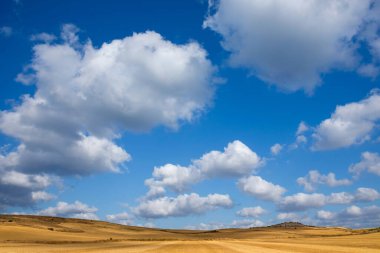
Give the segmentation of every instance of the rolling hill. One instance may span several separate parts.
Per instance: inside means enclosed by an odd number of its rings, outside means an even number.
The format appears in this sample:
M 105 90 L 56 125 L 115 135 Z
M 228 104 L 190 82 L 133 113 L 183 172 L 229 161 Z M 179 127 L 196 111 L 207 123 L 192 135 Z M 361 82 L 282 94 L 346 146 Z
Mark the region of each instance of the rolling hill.
M 342 252 L 380 252 L 380 229 L 364 229 L 354 230 L 345 228 L 329 227 L 314 227 L 292 222 L 283 223 L 267 227 L 243 229 L 226 229 L 206 231 L 194 230 L 161 229 L 127 226 L 100 221 L 53 217 L 22 215 L 0 215 L 0 252 L 261 252 L 265 253 L 288 252 L 331 252 L 335 253 Z

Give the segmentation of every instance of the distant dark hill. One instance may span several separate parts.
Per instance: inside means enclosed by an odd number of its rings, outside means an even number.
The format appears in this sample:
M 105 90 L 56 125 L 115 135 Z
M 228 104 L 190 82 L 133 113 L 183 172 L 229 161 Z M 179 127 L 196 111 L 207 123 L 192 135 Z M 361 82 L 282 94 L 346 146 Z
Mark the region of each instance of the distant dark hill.
M 269 226 L 267 227 L 274 228 L 297 228 L 310 227 L 312 226 L 305 225 L 299 222 L 285 222 L 281 223 Z

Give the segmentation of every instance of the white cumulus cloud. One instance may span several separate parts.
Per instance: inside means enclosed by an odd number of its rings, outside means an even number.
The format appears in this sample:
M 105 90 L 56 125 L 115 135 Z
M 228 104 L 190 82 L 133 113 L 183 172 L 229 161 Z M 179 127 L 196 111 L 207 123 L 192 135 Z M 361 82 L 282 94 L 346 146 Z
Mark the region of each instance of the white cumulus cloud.
M 279 220 L 298 221 L 302 218 L 298 215 L 298 214 L 290 212 L 288 213 L 278 213 L 276 217 Z
M 32 199 L 32 200 L 37 201 L 48 201 L 54 199 L 55 197 L 54 195 L 47 193 L 49 192 L 41 191 L 36 191 L 31 193 Z
M 134 208 L 134 213 L 139 216 L 145 218 L 160 218 L 172 216 L 186 216 L 194 214 L 200 214 L 218 208 L 227 208 L 232 207 L 233 203 L 229 195 L 215 194 L 210 194 L 204 197 L 202 197 L 195 193 L 179 195 L 176 197 L 164 197 L 158 198 L 151 200 L 145 200 L 141 202 L 138 206 Z
M 305 193 L 297 193 L 293 195 L 287 196 L 281 199 L 277 204 L 279 210 L 286 211 L 302 211 L 313 208 L 319 208 L 328 205 L 340 205 L 356 203 L 361 202 L 371 202 L 375 200 L 380 199 L 380 193 L 374 189 L 370 188 L 358 188 L 354 194 L 345 192 L 332 193 L 329 195 L 318 193 L 307 194 Z
M 329 220 L 334 219 L 336 218 L 336 214 L 333 212 L 321 210 L 317 212 L 317 218 L 325 220 Z
M 318 211 L 316 216 L 318 220 L 318 225 L 341 226 L 355 228 L 376 227 L 380 226 L 380 207 L 373 205 L 371 206 L 361 207 L 354 205 L 352 205 L 339 212 L 334 212 L 322 210 Z
M 245 175 L 251 173 L 261 165 L 262 161 L 258 155 L 250 149 L 250 148 L 240 141 L 236 140 L 228 144 L 224 151 L 225 152 L 216 151 L 212 151 L 203 155 L 200 159 L 193 162 L 195 166 L 201 169 L 202 173 L 210 177 L 236 177 Z
M 274 155 L 278 155 L 281 151 L 283 149 L 283 145 L 282 145 L 278 143 L 274 144 L 270 149 L 272 154 Z
M 193 184 L 205 179 L 212 178 L 235 177 L 244 176 L 256 171 L 263 163 L 263 160 L 253 151 L 241 141 L 235 140 L 227 145 L 224 149 L 224 151 L 211 151 L 205 154 L 200 158 L 193 161 L 190 165 L 186 167 L 178 165 L 169 164 L 159 167 L 155 167 L 152 175 L 153 177 L 146 180 L 145 183 L 149 188 L 148 197 L 157 196 L 163 194 L 166 187 L 176 192 L 182 192 L 187 189 Z
M 4 157 L 0 156 L 0 209 L 12 206 L 31 207 L 35 205 L 38 201 L 44 201 L 51 200 L 54 196 L 45 191 L 48 189 L 48 188 L 55 185 L 59 187 L 61 183 L 59 178 L 42 173 L 38 174 L 29 174 L 5 169 L 1 166 L 4 161 Z
M 107 222 L 108 221 L 124 225 L 129 225 L 133 224 L 133 217 L 129 214 L 127 212 L 123 212 L 121 213 L 106 215 Z
M 92 219 L 97 220 L 98 218 L 96 214 L 96 213 L 98 209 L 95 207 L 91 207 L 79 201 L 75 201 L 74 203 L 60 202 L 58 202 L 56 206 L 47 208 L 38 212 L 37 215 L 53 216 L 68 217 L 73 218 L 88 219 Z
M 296 133 L 297 137 L 299 135 L 305 134 L 304 133 L 309 130 L 309 126 L 303 121 L 302 120 L 299 124 L 298 128 L 297 129 Z
M 160 125 L 175 129 L 185 122 L 190 122 L 200 115 L 211 103 L 215 87 L 213 81 L 215 68 L 207 58 L 207 52 L 196 42 L 178 45 L 166 40 L 158 33 L 151 31 L 131 35 L 121 39 L 116 39 L 95 48 L 90 41 L 82 45 L 77 33 L 80 29 L 69 23 L 62 27 L 61 40 L 55 44 L 44 43 L 35 45 L 33 49 L 33 58 L 26 69 L 26 73 L 20 73 L 17 80 L 34 83 L 36 90 L 34 94 L 24 96 L 20 102 L 12 108 L 0 112 L 0 131 L 19 142 L 19 146 L 14 150 L 1 156 L 0 165 L 2 170 L 29 173 L 50 173 L 64 175 L 83 175 L 99 172 L 117 172 L 132 157 L 114 141 L 126 131 L 146 131 Z M 51 40 L 51 36 L 42 34 L 35 35 L 34 39 Z
M 370 96 L 358 102 L 354 102 L 344 105 L 336 107 L 335 111 L 331 116 L 331 117 L 321 122 L 317 127 L 313 135 L 315 142 L 312 149 L 319 150 L 328 150 L 347 147 L 351 146 L 355 144 L 359 144 L 371 139 L 371 132 L 378 126 L 378 122 L 380 118 L 380 95 L 378 90 L 372 90 Z
M 244 208 L 236 212 L 238 213 L 235 213 L 239 216 L 244 217 L 254 217 L 256 218 L 260 216 L 265 213 L 266 213 L 266 210 L 260 206 L 255 206 L 257 207 L 250 207 Z
M 310 130 L 310 127 L 303 121 L 302 120 L 299 124 L 295 135 L 296 137 L 295 141 L 291 144 L 289 146 L 290 149 L 292 150 L 296 149 L 300 147 L 308 142 L 308 139 L 305 134 Z
M 259 220 L 251 219 L 246 219 L 242 220 L 233 220 L 232 222 L 228 223 L 215 222 L 205 223 L 201 223 L 198 225 L 194 225 L 186 226 L 185 229 L 200 230 L 215 230 L 229 228 L 244 228 L 261 227 L 265 225 L 265 223 Z
M 355 200 L 358 201 L 370 202 L 375 200 L 380 199 L 380 193 L 376 190 L 371 188 L 367 188 L 361 187 L 357 189 L 355 196 Z
M 377 19 L 375 15 L 371 15 L 373 11 L 371 0 L 291 0 L 287 1 L 277 0 L 262 1 L 258 0 L 219 0 L 210 2 L 211 13 L 204 22 L 204 26 L 209 28 L 222 35 L 222 47 L 231 53 L 230 61 L 233 66 L 242 66 L 248 68 L 252 73 L 268 83 L 273 84 L 285 91 L 294 91 L 302 89 L 310 94 L 316 86 L 322 84 L 321 75 L 335 69 L 349 69 L 355 67 L 358 63 L 356 37 L 362 33 L 363 27 L 371 21 Z
M 0 179 L 1 184 L 7 185 L 11 185 L 20 187 L 36 189 L 40 189 L 48 187 L 52 182 L 54 180 L 47 175 L 30 175 L 14 171 L 4 171 Z
M 308 174 L 304 177 L 300 177 L 297 179 L 297 183 L 305 188 L 306 191 L 312 191 L 316 190 L 317 185 L 327 185 L 331 187 L 342 186 L 350 185 L 352 182 L 348 179 L 336 179 L 336 178 L 335 174 L 330 172 L 326 175 L 321 174 L 316 170 L 312 170 L 308 172 Z
M 47 43 L 49 43 L 55 40 L 56 40 L 56 36 L 52 34 L 44 33 L 45 32 L 31 35 L 30 40 L 33 41 L 39 42 L 41 41 Z
M 267 181 L 258 176 L 248 176 L 250 177 L 245 177 L 240 179 L 238 182 L 238 187 L 244 192 L 257 198 L 270 201 L 276 201 L 280 199 L 282 195 L 286 190 L 286 189 L 280 186 Z
M 327 197 L 325 195 L 316 193 L 311 194 L 299 193 L 298 193 L 293 195 L 284 197 L 281 201 L 279 205 L 279 209 L 285 211 L 298 211 L 305 210 L 309 208 L 314 208 L 321 207 L 325 205 L 326 205 L 326 201 Z
M 367 152 L 363 152 L 361 155 L 361 161 L 355 164 L 353 164 L 349 167 L 349 171 L 357 176 L 363 172 L 363 171 L 367 171 L 370 173 L 376 174 L 376 175 L 380 176 L 380 155 L 377 153 Z
M 261 227 L 265 225 L 265 223 L 259 220 L 247 219 L 243 219 L 245 220 L 236 220 L 232 221 L 229 227 L 236 228 L 248 228 L 257 227 Z

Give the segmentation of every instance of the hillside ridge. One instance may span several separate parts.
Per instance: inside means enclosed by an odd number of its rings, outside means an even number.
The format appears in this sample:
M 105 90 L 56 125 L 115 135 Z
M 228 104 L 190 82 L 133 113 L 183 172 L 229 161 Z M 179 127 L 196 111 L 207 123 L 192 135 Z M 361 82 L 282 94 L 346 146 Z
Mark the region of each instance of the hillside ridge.
M 27 221 L 39 223 L 58 224 L 68 222 L 76 222 L 85 224 L 104 223 L 111 224 L 117 226 L 129 227 L 134 228 L 140 228 L 165 231 L 172 230 L 176 231 L 177 230 L 183 231 L 188 229 L 161 228 L 153 228 L 141 226 L 127 225 L 120 224 L 102 220 L 95 220 L 76 218 L 71 218 L 55 216 L 49 216 L 26 214 L 0 214 L 0 223 L 9 222 L 9 223 L 14 222 L 21 224 Z M 312 226 L 303 224 L 299 222 L 289 221 L 288 222 L 284 222 L 267 226 L 246 228 L 246 229 L 263 228 L 291 228 L 312 227 L 317 228 L 316 226 Z M 234 228 L 225 228 L 221 229 L 199 230 L 202 231 L 216 231 L 221 230 L 232 229 Z

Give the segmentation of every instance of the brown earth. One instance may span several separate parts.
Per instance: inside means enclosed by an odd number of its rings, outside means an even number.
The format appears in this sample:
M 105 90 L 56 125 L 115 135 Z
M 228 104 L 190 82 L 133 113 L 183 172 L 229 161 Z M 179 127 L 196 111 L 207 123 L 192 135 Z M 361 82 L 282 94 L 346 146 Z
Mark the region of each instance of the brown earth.
M 207 231 L 156 229 L 119 225 L 101 221 L 35 216 L 7 215 L 0 215 L 0 252 L 118 252 L 195 252 L 247 252 L 270 253 L 290 252 L 309 253 L 319 252 L 342 253 L 361 252 L 365 253 L 380 252 L 380 229 L 367 229 L 353 230 L 345 228 L 329 227 L 311 227 L 296 223 L 287 223 L 275 226 L 249 229 L 226 229 Z

